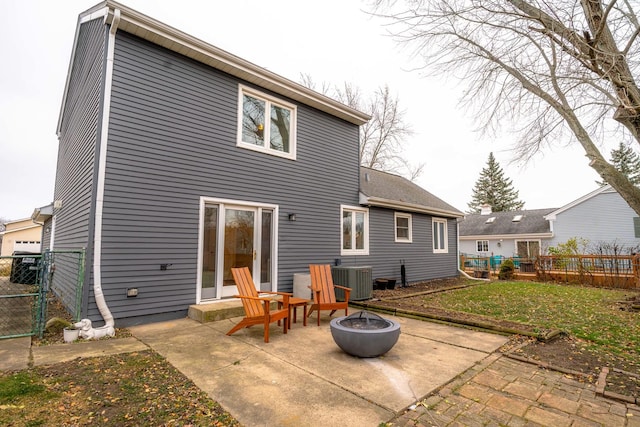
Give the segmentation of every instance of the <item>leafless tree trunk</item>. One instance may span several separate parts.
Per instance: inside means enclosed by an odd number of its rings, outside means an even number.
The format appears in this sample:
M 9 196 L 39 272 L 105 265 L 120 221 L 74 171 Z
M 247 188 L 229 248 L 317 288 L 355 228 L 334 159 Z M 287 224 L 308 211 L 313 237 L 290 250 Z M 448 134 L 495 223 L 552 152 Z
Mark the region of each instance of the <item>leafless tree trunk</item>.
M 369 98 L 364 99 L 358 87 L 346 82 L 342 88 L 332 87 L 323 82 L 320 89 L 321 93 L 330 96 L 348 106 L 370 114 L 372 119 L 360 127 L 360 165 L 382 171 L 397 173 L 413 181 L 421 175 L 424 165 L 423 163 L 415 165 L 408 161 L 404 156 L 404 141 L 413 133 L 410 126 L 404 120 L 404 111 L 400 108 L 399 99 L 391 94 L 388 86 L 381 87 Z M 312 89 L 318 90 L 314 81 L 309 75 L 302 75 L 300 83 Z
M 519 135 L 515 149 L 517 158 L 527 160 L 541 149 L 554 144 L 576 141 L 582 146 L 591 167 L 617 190 L 635 211 L 640 215 L 640 190 L 604 159 L 599 148 L 604 140 L 640 142 L 640 90 L 635 79 L 640 67 L 640 26 L 637 13 L 640 8 L 637 2 L 629 0 L 613 0 L 606 2 L 598 0 L 527 0 L 374 0 L 373 13 L 387 19 L 392 33 L 402 42 L 413 45 L 415 54 L 424 58 L 425 68 L 436 74 L 454 75 L 470 85 L 462 101 L 465 106 L 473 109 L 479 122 L 485 131 L 497 131 L 502 123 L 511 123 Z

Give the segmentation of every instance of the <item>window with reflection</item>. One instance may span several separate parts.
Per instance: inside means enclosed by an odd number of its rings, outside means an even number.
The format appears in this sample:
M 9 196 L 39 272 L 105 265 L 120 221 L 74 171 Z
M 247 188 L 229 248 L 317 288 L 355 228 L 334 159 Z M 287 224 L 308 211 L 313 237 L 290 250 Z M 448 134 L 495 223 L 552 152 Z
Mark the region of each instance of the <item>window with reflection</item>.
M 240 108 L 241 116 L 239 120 L 240 125 L 238 146 L 287 158 L 295 159 L 295 143 L 296 109 L 293 105 L 247 88 L 240 85 Z
M 341 255 L 368 255 L 369 248 L 368 223 L 368 209 L 348 206 L 341 206 L 342 223 L 341 244 Z

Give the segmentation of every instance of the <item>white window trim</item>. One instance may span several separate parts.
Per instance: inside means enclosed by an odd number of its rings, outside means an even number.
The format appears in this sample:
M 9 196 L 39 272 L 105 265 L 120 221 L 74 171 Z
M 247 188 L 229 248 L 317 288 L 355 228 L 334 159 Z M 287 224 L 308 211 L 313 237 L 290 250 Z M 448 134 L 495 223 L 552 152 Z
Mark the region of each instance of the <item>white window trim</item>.
M 395 212 L 394 215 L 394 227 L 395 243 L 412 243 L 412 215 L 407 213 Z M 398 226 L 397 219 L 400 218 L 408 218 L 408 237 L 404 238 L 398 237 Z
M 358 206 L 341 205 L 340 210 L 340 242 L 341 254 L 342 256 L 355 255 L 369 255 L 369 209 Z M 364 223 L 364 249 L 355 249 L 355 243 L 354 245 L 354 249 L 344 249 L 343 234 L 343 214 L 345 210 L 353 212 L 361 212 L 365 214 Z
M 489 244 L 489 240 L 483 239 L 485 240 L 476 240 L 476 248 L 477 252 L 488 252 Z M 485 250 L 480 250 L 478 249 L 480 241 L 481 242 L 486 242 L 486 245 L 487 249 Z
M 433 227 L 434 223 L 444 223 L 444 236 L 441 236 L 444 242 L 444 249 L 435 248 L 435 236 L 432 236 L 432 244 L 434 253 L 448 253 L 448 223 L 447 219 L 443 218 L 439 218 L 433 217 L 432 220 L 432 226 L 431 228 L 433 233 Z
M 202 281 L 202 257 L 204 249 L 203 245 L 204 241 L 204 224 L 203 219 L 206 205 L 218 205 L 219 209 L 224 209 L 226 205 L 237 206 L 245 206 L 249 208 L 268 209 L 273 211 L 273 236 L 274 236 L 271 249 L 272 255 L 271 267 L 272 271 L 272 291 L 278 291 L 278 261 L 279 257 L 278 250 L 279 245 L 278 240 L 279 233 L 278 229 L 279 205 L 241 200 L 217 198 L 204 196 L 200 196 L 199 211 L 198 242 L 198 256 L 196 280 L 196 304 L 200 304 L 204 301 L 201 299 Z M 221 292 L 212 300 L 206 300 L 207 302 L 214 301 L 220 301 Z M 219 257 L 215 262 L 224 262 Z M 217 256 L 224 257 L 223 253 Z
M 293 160 L 296 160 L 297 111 L 297 107 L 292 104 L 240 84 L 238 92 L 238 112 L 237 135 L 237 146 L 243 148 Z M 243 105 L 243 95 L 245 94 L 263 100 L 267 103 L 265 110 L 265 115 L 270 118 L 270 105 L 273 103 L 291 110 L 290 125 L 290 151 L 288 153 L 276 150 L 270 148 L 266 137 L 265 140 L 265 146 L 260 146 L 242 141 Z M 267 129 L 265 129 L 265 134 L 268 134 L 270 130 L 270 120 L 265 119 Z

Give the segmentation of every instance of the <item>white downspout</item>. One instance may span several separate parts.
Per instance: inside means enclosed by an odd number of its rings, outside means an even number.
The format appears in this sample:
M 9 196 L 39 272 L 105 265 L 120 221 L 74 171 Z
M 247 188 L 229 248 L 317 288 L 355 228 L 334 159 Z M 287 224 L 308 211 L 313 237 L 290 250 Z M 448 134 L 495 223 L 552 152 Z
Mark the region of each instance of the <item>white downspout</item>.
M 102 226 L 104 193 L 108 134 L 108 128 L 110 117 L 110 106 L 116 31 L 120 20 L 120 9 L 115 9 L 113 13 L 113 18 L 109 32 L 106 70 L 105 71 L 105 87 L 100 145 L 100 153 L 98 167 L 96 197 L 95 226 L 94 241 L 94 260 L 93 264 L 94 278 L 93 290 L 96 304 L 105 322 L 105 327 L 114 327 L 114 319 L 108 307 L 102 290 L 101 277 L 101 260 Z

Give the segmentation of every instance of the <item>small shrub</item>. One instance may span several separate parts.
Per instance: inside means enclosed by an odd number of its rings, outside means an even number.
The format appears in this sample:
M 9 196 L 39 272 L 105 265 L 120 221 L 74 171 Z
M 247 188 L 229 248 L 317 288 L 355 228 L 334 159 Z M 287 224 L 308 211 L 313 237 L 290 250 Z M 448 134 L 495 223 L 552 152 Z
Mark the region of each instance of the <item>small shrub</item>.
M 509 259 L 505 259 L 502 263 L 500 267 L 499 275 L 498 276 L 500 280 L 509 280 L 513 278 L 515 267 L 513 260 Z

